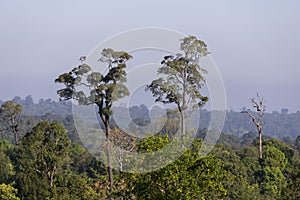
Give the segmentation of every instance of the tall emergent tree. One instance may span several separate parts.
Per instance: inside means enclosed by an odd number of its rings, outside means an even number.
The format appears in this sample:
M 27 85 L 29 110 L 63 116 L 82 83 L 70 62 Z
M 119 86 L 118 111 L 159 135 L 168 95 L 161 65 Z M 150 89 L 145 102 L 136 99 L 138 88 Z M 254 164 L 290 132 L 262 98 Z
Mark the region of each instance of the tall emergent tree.
M 19 128 L 19 123 L 22 111 L 22 106 L 18 104 L 16 106 L 13 101 L 10 100 L 3 103 L 0 108 L 0 114 L 5 122 L 8 123 L 8 124 L 12 130 L 12 131 L 14 135 L 15 145 L 18 146 L 19 140 L 19 131 L 18 126 Z
M 127 88 L 124 84 L 126 81 L 126 62 L 133 57 L 125 51 L 115 51 L 110 48 L 102 50 L 100 61 L 108 64 L 108 72 L 104 74 L 92 71 L 91 67 L 83 62 L 79 67 L 75 67 L 71 72 L 62 74 L 54 82 L 65 84 L 65 88 L 57 91 L 58 94 L 63 100 L 76 99 L 80 105 L 88 105 L 95 104 L 98 108 L 98 113 L 105 126 L 106 140 L 110 141 L 110 118 L 112 114 L 112 108 L 113 102 L 124 97 L 129 95 L 129 92 Z M 109 152 L 107 149 L 107 159 L 109 176 L 110 186 L 111 190 L 113 186 L 113 178 L 112 169 L 110 165 L 110 159 Z M 82 91 L 78 91 L 81 85 L 89 89 L 89 94 L 86 94 Z
M 262 153 L 262 132 L 263 124 L 264 122 L 262 121 L 264 114 L 265 110 L 265 106 L 264 104 L 265 102 L 263 97 L 261 98 L 257 92 L 257 99 L 254 98 L 250 99 L 251 105 L 252 103 L 253 108 L 255 108 L 258 113 L 258 118 L 249 111 L 242 111 L 242 113 L 244 113 L 248 115 L 252 120 L 254 124 L 257 128 L 258 133 L 259 137 L 259 151 L 260 153 L 259 158 L 261 159 L 263 158 Z
M 194 36 L 189 36 L 181 39 L 180 49 L 184 54 L 169 55 L 164 57 L 163 61 L 161 62 L 162 66 L 158 70 L 158 74 L 165 76 L 152 81 L 150 85 L 147 86 L 146 90 L 150 90 L 155 98 L 155 102 L 161 102 L 167 104 L 175 103 L 180 113 L 181 131 L 184 136 L 185 134 L 185 112 L 189 106 L 197 107 L 201 107 L 208 101 L 208 97 L 201 95 L 200 90 L 202 88 L 205 81 L 203 74 L 208 72 L 202 68 L 199 63 L 200 57 L 208 55 L 207 46 L 203 41 L 199 40 Z

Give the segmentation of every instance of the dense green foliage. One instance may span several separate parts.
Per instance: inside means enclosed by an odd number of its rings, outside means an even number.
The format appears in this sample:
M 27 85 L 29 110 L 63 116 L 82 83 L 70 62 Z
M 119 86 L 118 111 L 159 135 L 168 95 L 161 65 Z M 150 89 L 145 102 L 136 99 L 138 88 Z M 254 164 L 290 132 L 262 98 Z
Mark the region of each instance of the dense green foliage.
M 225 169 L 221 160 L 212 155 L 202 158 L 200 156 L 199 151 L 201 144 L 201 140 L 195 140 L 193 144 L 180 158 L 169 165 L 157 171 L 141 174 L 134 175 L 134 186 L 133 193 L 140 199 L 217 199 L 226 196 L 225 181 L 234 178 Z M 162 147 L 169 142 L 168 138 L 153 137 L 143 140 L 139 146 L 141 151 L 152 152 Z
M 0 185 L 0 199 L 3 200 L 19 200 L 21 199 L 16 196 L 17 191 L 18 190 L 14 188 L 10 185 L 7 185 L 3 183 L 1 184 Z
M 108 192 L 109 184 L 107 177 L 107 168 L 92 156 L 75 140 L 71 142 L 65 129 L 59 123 L 43 121 L 37 124 L 21 138 L 19 146 L 15 146 L 4 139 L 0 139 L 0 167 L 1 195 L 6 195 L 10 199 L 59 199 L 107 199 L 109 194 L 112 199 L 219 199 L 299 199 L 299 187 L 300 161 L 298 147 L 298 139 L 291 145 L 279 140 L 270 138 L 264 138 L 264 158 L 260 161 L 258 157 L 257 136 L 250 133 L 242 137 L 231 135 L 222 134 L 219 143 L 208 156 L 201 158 L 198 153 L 202 143 L 202 139 L 196 139 L 191 147 L 176 160 L 169 165 L 156 171 L 141 174 L 127 173 L 115 171 L 114 176 L 114 188 L 112 192 Z M 145 152 L 154 152 L 170 142 L 169 137 L 161 135 L 147 138 L 136 143 L 136 151 Z
M 21 116 L 22 110 L 22 106 L 18 104 L 16 104 L 11 100 L 10 100 L 3 103 L 0 108 L 0 114 L 3 120 L 7 123 L 11 130 L 14 135 L 14 141 L 15 145 L 18 145 L 19 139 L 19 121 Z
M 251 132 L 238 136 L 234 134 L 222 134 L 217 145 L 207 157 L 201 158 L 197 153 L 202 143 L 200 138 L 205 137 L 206 131 L 199 131 L 198 137 L 193 144 L 180 158 L 169 165 L 156 171 L 140 174 L 134 174 L 115 171 L 114 176 L 115 183 L 112 192 L 108 192 L 109 184 L 107 177 L 107 168 L 84 149 L 81 145 L 73 124 L 72 116 L 62 116 L 48 113 L 40 116 L 21 115 L 19 122 L 20 143 L 18 147 L 14 145 L 15 143 L 11 128 L 4 120 L 0 120 L 1 137 L 0 144 L 0 172 L 1 194 L 3 199 L 105 199 L 109 198 L 118 199 L 229 199 L 298 199 L 300 195 L 299 189 L 300 161 L 299 157 L 300 145 L 300 136 L 292 138 L 283 137 L 282 141 L 269 137 L 264 136 L 264 156 L 262 160 L 258 160 L 258 147 L 257 134 Z M 162 134 L 139 141 L 135 145 L 134 151 L 151 152 L 158 150 L 176 138 L 166 137 L 171 129 L 178 129 L 178 121 L 175 115 L 170 114 L 167 126 L 162 129 Z M 148 111 L 145 106 L 130 108 L 131 115 L 138 123 L 143 122 L 147 123 Z M 234 125 L 229 127 L 225 123 L 225 130 L 234 130 L 235 123 L 239 118 L 244 120 L 242 124 L 246 125 L 249 120 L 242 114 L 232 111 L 228 113 L 227 122 Z M 288 114 L 272 113 L 274 114 L 266 114 L 266 122 L 275 116 L 284 121 L 278 124 L 285 124 L 284 119 L 295 118 L 300 113 Z M 203 110 L 200 123 L 204 123 L 210 112 Z M 120 139 L 119 131 L 113 130 L 117 143 Z M 95 130 L 91 127 L 86 128 L 87 133 Z M 144 161 L 152 164 L 154 160 Z M 114 128 L 113 122 L 111 128 Z
M 18 176 L 17 183 L 20 188 L 24 188 L 19 192 L 28 199 L 40 199 L 43 197 L 53 196 L 54 198 L 57 194 L 57 188 L 56 181 L 61 172 L 69 151 L 70 142 L 65 130 L 59 123 L 40 122 L 29 132 L 24 136 L 18 148 L 17 156 Z M 38 184 L 44 190 L 36 190 Z
M 3 120 L 0 124 L 2 130 L 0 144 L 0 181 L 3 198 L 22 199 L 104 199 L 110 198 L 137 199 L 280 199 L 298 199 L 300 195 L 299 189 L 300 161 L 299 157 L 300 143 L 300 136 L 294 140 L 290 139 L 279 140 L 271 137 L 264 137 L 264 156 L 262 160 L 258 160 L 258 147 L 257 134 L 251 132 L 240 136 L 234 135 L 222 134 L 217 145 L 207 157 L 201 158 L 197 153 L 202 143 L 200 138 L 205 136 L 205 131 L 199 131 L 199 139 L 195 140 L 193 144 L 180 158 L 169 165 L 156 171 L 140 174 L 134 174 L 115 171 L 114 176 L 115 181 L 113 191 L 108 193 L 109 183 L 107 177 L 107 168 L 86 151 L 81 145 L 73 124 L 72 116 L 64 117 L 49 113 L 45 115 L 32 117 L 27 115 L 21 115 L 20 123 L 20 143 L 18 147 L 14 145 L 14 139 L 10 128 Z M 161 130 L 167 132 L 136 142 L 134 151 L 149 152 L 156 151 L 176 138 L 167 138 L 169 126 Z M 136 119 L 149 116 L 143 113 L 148 109 L 144 107 L 130 109 Z M 170 123 L 179 123 L 175 116 L 170 116 Z M 233 115 L 238 113 L 230 112 L 229 119 Z M 55 171 L 51 180 L 51 169 Z M 113 130 L 113 133 L 119 134 L 121 132 Z M 94 128 L 87 128 L 87 133 Z M 154 163 L 153 159 L 145 162 Z M 239 115 L 242 119 L 244 115 Z

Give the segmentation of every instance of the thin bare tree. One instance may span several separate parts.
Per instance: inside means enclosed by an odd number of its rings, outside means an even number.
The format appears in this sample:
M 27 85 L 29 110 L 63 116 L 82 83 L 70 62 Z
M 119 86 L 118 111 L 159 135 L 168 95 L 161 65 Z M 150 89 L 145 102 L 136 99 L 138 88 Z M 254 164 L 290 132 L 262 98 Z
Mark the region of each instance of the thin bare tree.
M 250 101 L 254 109 L 255 107 L 256 111 L 257 113 L 258 111 L 258 116 L 256 116 L 250 111 L 247 110 L 245 111 L 240 112 L 243 113 L 247 114 L 250 117 L 257 128 L 258 133 L 259 137 L 259 151 L 260 153 L 259 158 L 262 159 L 262 130 L 264 122 L 262 121 L 265 111 L 265 107 L 264 103 L 265 103 L 263 96 L 262 99 L 257 92 L 257 98 L 254 98 L 250 99 Z

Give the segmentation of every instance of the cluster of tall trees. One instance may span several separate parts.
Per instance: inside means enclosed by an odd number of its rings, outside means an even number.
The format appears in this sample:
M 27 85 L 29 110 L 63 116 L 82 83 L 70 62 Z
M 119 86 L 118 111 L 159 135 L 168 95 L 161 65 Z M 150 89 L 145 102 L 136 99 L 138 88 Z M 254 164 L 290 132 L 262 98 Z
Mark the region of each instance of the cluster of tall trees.
M 109 48 L 102 50 L 99 61 L 107 64 L 107 73 L 93 71 L 92 67 L 84 63 L 85 59 L 79 58 L 82 62 L 78 67 L 73 68 L 70 72 L 61 74 L 55 81 L 55 82 L 64 84 L 65 88 L 56 91 L 62 100 L 74 99 L 81 105 L 96 105 L 98 109 L 98 114 L 104 126 L 107 147 L 106 152 L 106 156 L 109 175 L 110 189 L 113 189 L 113 173 L 111 163 L 111 126 L 111 117 L 113 113 L 112 107 L 114 102 L 124 97 L 129 95 L 129 91 L 125 84 L 126 80 L 126 62 L 133 58 L 129 53 L 122 51 L 115 51 Z M 184 54 L 179 53 L 174 56 L 173 55 L 165 56 L 161 64 L 163 65 L 158 70 L 158 74 L 163 76 L 153 81 L 147 86 L 146 90 L 150 90 L 155 98 L 155 102 L 162 102 L 166 104 L 175 104 L 180 115 L 180 127 L 182 140 L 186 133 L 186 116 L 191 105 L 193 109 L 196 107 L 200 107 L 206 103 L 208 98 L 201 95 L 200 91 L 204 82 L 203 72 L 207 72 L 201 68 L 199 61 L 201 57 L 208 54 L 206 45 L 203 41 L 199 40 L 194 36 L 189 36 L 182 39 L 180 45 L 180 49 Z M 83 87 L 88 90 L 88 93 L 81 88 Z
M 67 73 L 61 74 L 54 82 L 65 84 L 64 88 L 56 91 L 62 100 L 75 99 L 81 106 L 95 105 L 103 129 L 105 133 L 105 165 L 95 158 L 81 144 L 72 125 L 72 117 L 63 117 L 49 113 L 38 118 L 22 115 L 22 106 L 12 101 L 2 103 L 0 109 L 1 126 L 0 153 L 0 199 L 7 199 L 189 199 L 298 199 L 300 195 L 299 190 L 299 184 L 300 160 L 299 156 L 300 144 L 300 137 L 288 144 L 280 140 L 269 138 L 263 138 L 261 120 L 263 112 L 262 105 L 253 100 L 253 105 L 258 111 L 258 118 L 251 112 L 245 111 L 257 127 L 258 135 L 239 138 L 224 135 L 222 139 L 209 155 L 202 158 L 200 152 L 203 142 L 200 137 L 210 133 L 204 131 L 196 137 L 190 145 L 186 145 L 185 139 L 190 137 L 187 127 L 190 111 L 201 107 L 208 101 L 208 97 L 202 95 L 200 91 L 205 81 L 205 71 L 199 64 L 199 59 L 208 54 L 206 43 L 192 36 L 181 39 L 180 47 L 181 53 L 165 56 L 158 71 L 160 77 L 148 84 L 145 89 L 153 94 L 155 101 L 175 105 L 176 109 L 170 110 L 166 124 L 159 133 L 151 133 L 151 137 L 140 139 L 128 135 L 114 124 L 112 107 L 115 101 L 129 95 L 129 91 L 126 85 L 126 62 L 133 58 L 128 52 L 103 49 L 99 61 L 108 64 L 105 73 L 96 72 L 81 59 L 82 63 Z M 116 157 L 110 144 L 121 147 L 127 151 L 138 153 L 151 153 L 159 151 L 171 143 L 180 145 L 171 145 L 170 154 L 179 147 L 185 148 L 178 159 L 172 161 L 168 165 L 157 170 L 142 173 L 126 172 L 122 171 L 123 166 L 142 166 L 158 165 L 163 162 L 162 157 L 146 157 L 138 164 L 125 157 Z M 97 128 L 82 125 L 87 136 Z M 112 163 L 117 159 L 121 161 L 118 169 L 112 167 Z M 179 137 L 170 134 L 170 130 L 180 130 Z M 81 87 L 86 87 L 88 92 L 83 91 Z

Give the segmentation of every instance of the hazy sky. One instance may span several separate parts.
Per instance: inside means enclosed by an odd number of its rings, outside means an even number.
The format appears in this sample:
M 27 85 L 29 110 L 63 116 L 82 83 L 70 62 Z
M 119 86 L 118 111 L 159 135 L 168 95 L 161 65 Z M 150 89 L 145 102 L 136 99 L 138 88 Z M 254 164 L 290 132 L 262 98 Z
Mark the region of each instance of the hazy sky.
M 112 0 L 108 1 L 92 0 L 53 0 L 49 1 L 17 0 L 0 0 L 0 23 L 1 27 L 0 48 L 1 65 L 0 82 L 0 99 L 5 100 L 17 96 L 24 97 L 31 94 L 35 100 L 50 97 L 57 100 L 56 90 L 63 86 L 54 83 L 54 79 L 60 74 L 69 70 L 79 64 L 78 59 L 81 55 L 86 55 L 100 42 L 113 35 L 129 29 L 147 27 L 159 27 L 173 29 L 188 34 L 195 35 L 206 42 L 212 57 L 220 70 L 225 84 L 228 101 L 228 108 L 238 109 L 244 106 L 249 107 L 248 99 L 255 96 L 257 91 L 266 98 L 267 111 L 278 110 L 289 107 L 290 111 L 300 110 L 300 64 L 300 1 L 296 0 L 263 0 L 251 0 L 202 1 L 196 0 L 177 1 L 159 0 L 146 1 L 136 0 L 120 1 Z

